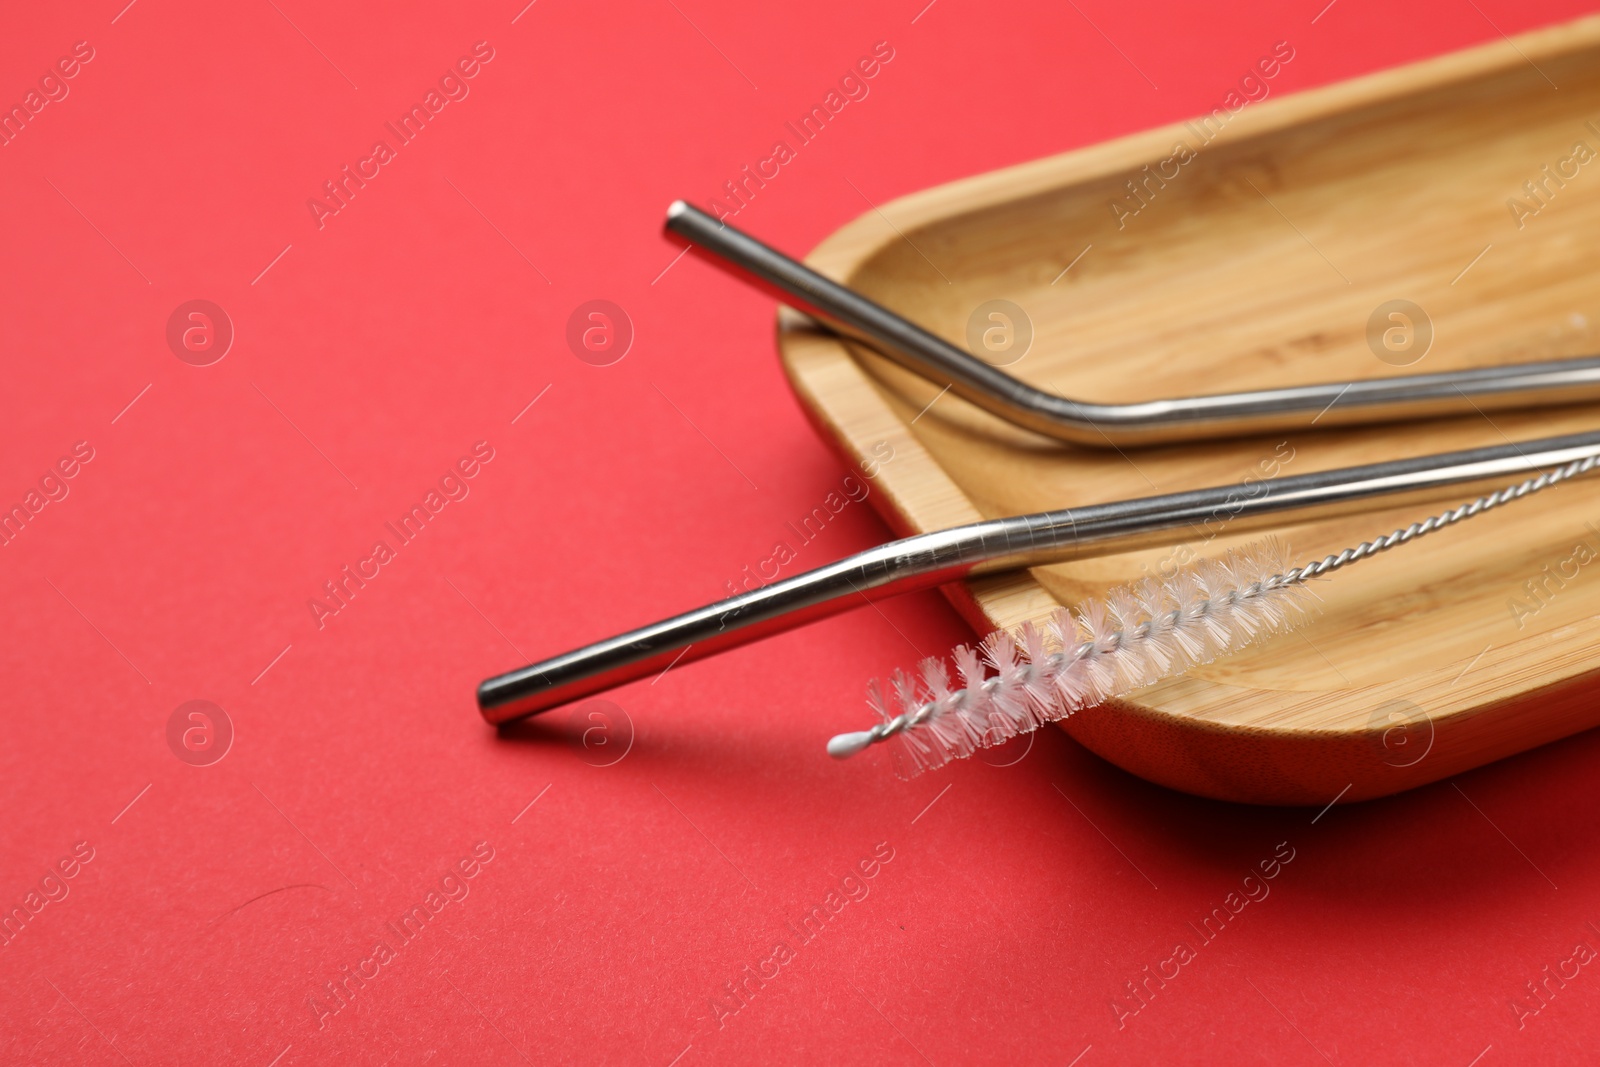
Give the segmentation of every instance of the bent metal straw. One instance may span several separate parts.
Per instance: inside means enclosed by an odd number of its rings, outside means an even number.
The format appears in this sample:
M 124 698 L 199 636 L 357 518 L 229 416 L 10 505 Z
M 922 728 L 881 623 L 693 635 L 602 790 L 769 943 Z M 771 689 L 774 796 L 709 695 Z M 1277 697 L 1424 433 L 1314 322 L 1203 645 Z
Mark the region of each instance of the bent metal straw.
M 1018 426 L 1082 446 L 1102 448 L 1258 434 L 1275 430 L 1393 422 L 1504 409 L 1581 403 L 1600 398 L 1600 356 L 1434 373 L 1117 404 L 1078 401 L 1042 391 L 996 368 L 916 324 L 680 200 L 668 208 L 666 227 L 837 331 L 863 341 L 903 367 Z
M 1528 479 L 1379 540 L 1303 569 L 1310 578 L 1587 471 L 1600 461 L 1600 432 L 1589 432 L 1270 479 L 1246 485 L 1230 485 L 983 521 L 894 541 L 830 564 L 484 681 L 476 690 L 480 711 L 490 723 L 506 723 L 658 672 L 672 664 L 693 661 L 875 600 L 937 586 L 972 576 L 1109 554 L 1186 539 L 1193 529 L 1219 514 L 1232 514 L 1231 527 L 1240 531 L 1366 510 L 1378 499 L 1435 499 L 1458 488 L 1533 473 Z M 876 741 L 900 731 L 879 725 Z

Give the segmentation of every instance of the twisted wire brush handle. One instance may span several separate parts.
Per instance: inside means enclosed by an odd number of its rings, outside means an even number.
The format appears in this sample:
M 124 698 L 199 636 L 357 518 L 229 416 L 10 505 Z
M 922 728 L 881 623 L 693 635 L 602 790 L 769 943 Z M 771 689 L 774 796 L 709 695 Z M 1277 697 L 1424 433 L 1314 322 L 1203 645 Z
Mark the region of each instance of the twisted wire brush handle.
M 1435 515 L 1379 538 L 1342 551 L 1285 572 L 1283 577 L 1286 582 L 1301 582 L 1324 576 L 1351 564 L 1426 535 L 1561 482 L 1589 472 L 1600 462 L 1600 456 L 1590 455 L 1559 468 L 1478 498 L 1449 511 Z
M 1600 357 L 1593 356 L 1425 374 L 1114 404 L 1080 401 L 1048 393 L 1006 373 L 871 300 L 681 200 L 668 208 L 665 227 L 770 289 L 782 301 L 821 319 L 829 327 L 864 342 L 905 368 L 1009 422 L 1052 437 L 1095 448 L 1259 434 L 1274 430 L 1388 422 L 1510 408 L 1579 403 L 1600 396 Z
M 1281 521 L 1286 513 L 1298 522 L 1366 509 L 1376 498 L 1435 498 L 1445 489 L 1560 466 L 1523 484 L 1542 488 L 1600 461 L 1600 431 L 1318 472 L 992 520 L 901 539 L 802 574 L 484 681 L 476 692 L 481 713 L 496 725 L 529 715 L 878 599 L 944 584 L 972 575 L 1039 565 L 1185 540 L 1194 529 L 1221 519 L 1233 533 Z M 1513 487 L 1431 521 L 1430 531 L 1533 490 Z M 1427 531 L 1402 532 L 1354 552 L 1369 555 Z M 1353 557 L 1310 564 L 1323 574 L 1353 561 Z

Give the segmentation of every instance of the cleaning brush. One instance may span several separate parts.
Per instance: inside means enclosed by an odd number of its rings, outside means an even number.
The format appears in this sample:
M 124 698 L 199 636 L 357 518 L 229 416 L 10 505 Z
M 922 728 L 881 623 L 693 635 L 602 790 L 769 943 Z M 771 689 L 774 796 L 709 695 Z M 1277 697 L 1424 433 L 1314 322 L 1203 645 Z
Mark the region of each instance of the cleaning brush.
M 829 754 L 842 759 L 893 736 L 903 739 L 896 768 L 906 779 L 1094 706 L 1239 650 L 1297 623 L 1305 615 L 1306 588 L 1284 571 L 1288 551 L 1280 541 L 1269 538 L 1220 559 L 1202 559 L 1181 569 L 1169 580 L 1148 579 L 1078 603 L 1076 612 L 1059 607 L 1041 629 L 1025 622 L 1015 634 L 1005 629 L 992 632 L 977 646 L 957 645 L 950 658 L 961 687 L 953 688 L 945 660 L 924 659 L 918 679 L 898 671 L 890 678 L 891 698 L 877 679 L 868 686 L 868 702 L 881 719 L 871 730 L 836 735 L 827 745 Z
M 919 680 L 899 671 L 891 677 L 892 701 L 877 679 L 868 686 L 868 703 L 881 720 L 869 730 L 839 734 L 828 742 L 828 753 L 841 760 L 894 736 L 902 740 L 895 769 L 906 779 L 1073 714 L 1235 652 L 1297 624 L 1307 615 L 1307 582 L 1594 469 L 1600 457 L 1591 455 L 1341 552 L 1291 569 L 1287 546 L 1273 537 L 1215 559 L 1201 559 L 1161 581 L 1149 578 L 1079 603 L 1076 613 L 1060 607 L 1041 628 L 1025 622 L 1015 634 L 1003 629 L 990 633 L 977 647 L 959 645 L 950 656 L 961 687 L 953 688 L 946 662 L 933 658 L 923 661 Z

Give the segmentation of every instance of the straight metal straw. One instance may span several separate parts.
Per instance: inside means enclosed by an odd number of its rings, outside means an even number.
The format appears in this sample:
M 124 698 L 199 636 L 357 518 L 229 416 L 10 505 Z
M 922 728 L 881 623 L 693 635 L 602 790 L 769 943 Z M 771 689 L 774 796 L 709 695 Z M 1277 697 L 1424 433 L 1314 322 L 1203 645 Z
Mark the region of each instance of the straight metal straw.
M 1376 423 L 1471 413 L 1478 411 L 1578 403 L 1600 397 L 1600 356 L 1357 381 L 1113 404 L 1079 401 L 1048 393 L 1020 381 L 910 321 L 690 205 L 678 200 L 668 208 L 666 228 L 776 289 L 780 298 L 845 334 L 863 341 L 900 365 L 1008 421 L 1049 436 L 1081 445 L 1107 447 L 1250 435 L 1286 429 Z
M 484 681 L 476 690 L 480 710 L 489 723 L 505 723 L 875 600 L 944 584 L 972 575 L 1119 552 L 1151 544 L 1181 542 L 1209 523 L 1223 524 L 1229 533 L 1283 523 L 1285 512 L 1296 522 L 1367 509 L 1374 498 L 1434 499 L 1467 486 L 1553 468 L 1600 454 L 1600 432 L 1589 432 L 1149 497 L 990 520 L 902 539 L 767 586 Z

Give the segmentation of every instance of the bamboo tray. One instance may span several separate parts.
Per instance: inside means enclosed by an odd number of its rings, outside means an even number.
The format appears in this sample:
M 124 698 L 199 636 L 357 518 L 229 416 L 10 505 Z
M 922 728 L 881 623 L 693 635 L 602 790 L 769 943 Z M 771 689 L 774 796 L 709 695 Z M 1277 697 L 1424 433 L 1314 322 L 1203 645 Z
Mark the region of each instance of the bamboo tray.
M 1559 358 L 1600 351 L 1600 157 L 1574 162 L 1576 142 L 1600 153 L 1600 19 L 1592 18 L 1338 85 L 1247 105 L 1206 145 L 1193 124 L 1180 124 L 924 191 L 862 216 L 824 240 L 807 262 L 961 345 L 976 307 L 999 298 L 1020 306 L 1033 326 L 1032 346 L 1008 371 L 1074 398 L 1117 401 Z M 1592 683 L 1600 655 L 1600 477 L 1591 476 L 1389 553 L 1320 584 L 1320 615 L 1298 632 L 1064 722 L 1077 741 L 1134 774 L 1188 792 L 1242 802 L 1323 805 L 1411 788 L 1600 724 Z M 1076 448 L 1017 429 L 785 311 L 778 322 L 785 371 L 814 422 L 851 462 L 882 461 L 871 499 L 899 533 L 920 532 L 993 517 L 1595 428 L 1595 406 L 1125 451 Z M 1142 551 L 949 586 L 951 601 L 979 631 L 1012 626 L 1176 560 L 1245 542 L 1222 525 L 1178 548 Z M 1414 506 L 1284 529 L 1297 559 L 1320 556 L 1424 517 Z M 1407 368 L 1374 354 L 1368 318 L 1394 299 L 1422 307 L 1434 336 L 1421 362 Z M 1166 164 L 1181 143 L 1195 153 L 1187 163 Z M 1144 181 L 1143 204 L 1131 198 L 1128 181 Z M 1523 183 L 1543 182 L 1538 200 Z

